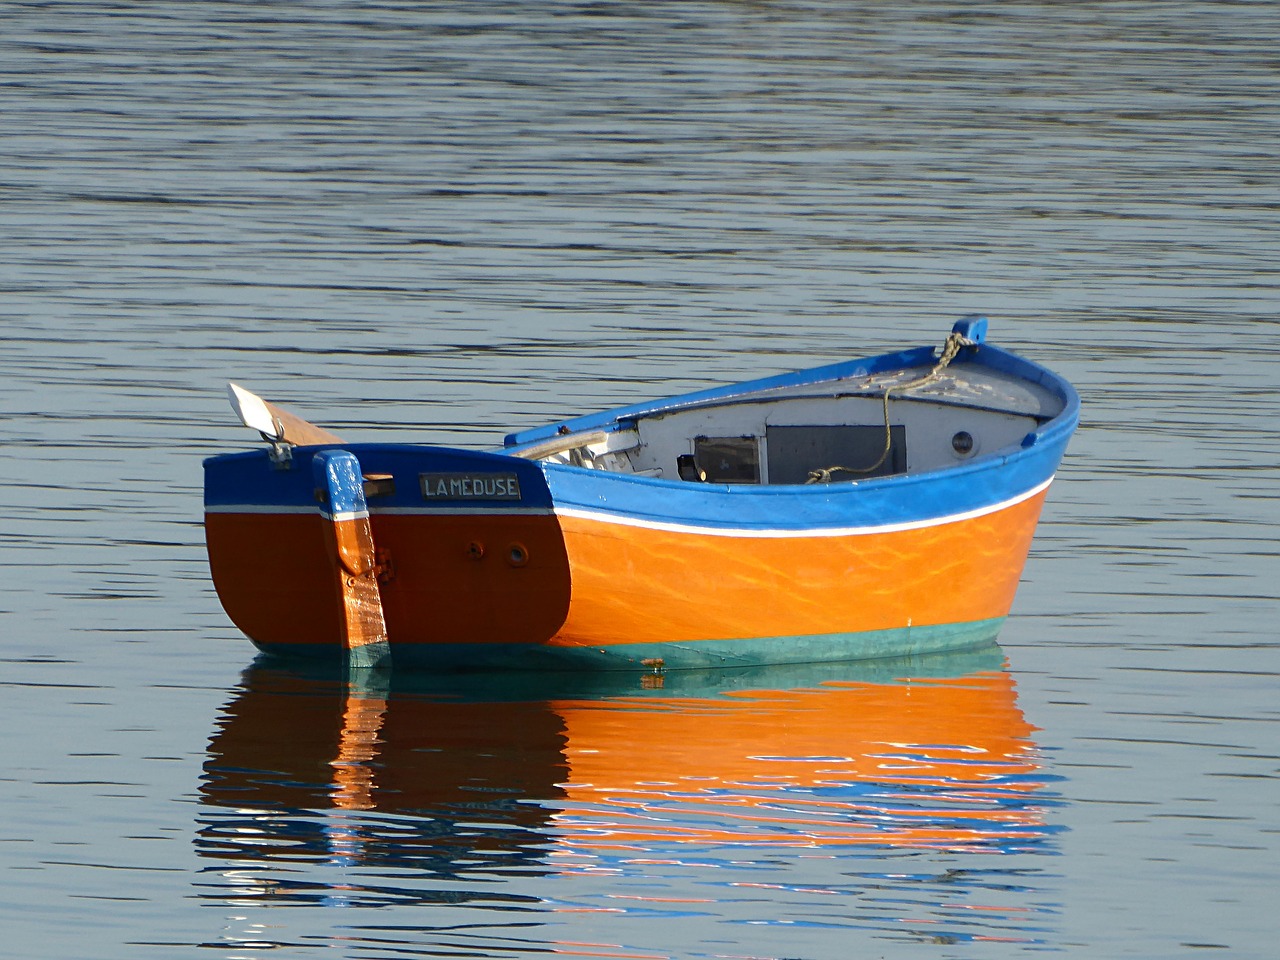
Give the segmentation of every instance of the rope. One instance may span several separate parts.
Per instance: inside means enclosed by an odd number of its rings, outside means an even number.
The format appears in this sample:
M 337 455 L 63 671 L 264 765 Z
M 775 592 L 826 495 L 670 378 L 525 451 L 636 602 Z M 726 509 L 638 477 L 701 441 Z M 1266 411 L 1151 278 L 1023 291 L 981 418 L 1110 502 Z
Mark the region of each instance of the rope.
M 914 380 L 899 384 L 892 384 L 885 387 L 882 397 L 884 431 L 884 446 L 879 458 L 870 466 L 859 468 L 837 465 L 810 471 L 805 484 L 830 483 L 835 473 L 869 474 L 880 468 L 886 461 L 891 451 L 892 445 L 889 405 L 891 392 L 909 390 L 925 386 L 939 379 L 942 373 L 957 355 L 962 347 L 976 345 L 974 341 L 957 332 L 952 332 L 945 341 L 938 361 L 928 374 Z

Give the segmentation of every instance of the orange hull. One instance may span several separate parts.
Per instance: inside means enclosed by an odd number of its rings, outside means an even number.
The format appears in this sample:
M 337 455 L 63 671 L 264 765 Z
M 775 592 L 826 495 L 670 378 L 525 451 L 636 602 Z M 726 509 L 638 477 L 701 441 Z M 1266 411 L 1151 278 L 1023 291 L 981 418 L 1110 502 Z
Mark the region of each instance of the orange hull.
M 928 527 L 833 536 L 764 537 L 712 535 L 549 515 L 467 515 L 376 514 L 370 520 L 381 563 L 381 600 L 392 649 L 524 645 L 633 651 L 632 661 L 662 655 L 662 647 L 676 643 L 848 635 L 990 621 L 1008 614 L 1045 495 L 1044 491 L 996 512 Z M 265 648 L 342 649 L 343 598 L 333 589 L 335 560 L 325 542 L 332 524 L 315 513 L 212 513 L 206 515 L 207 545 L 220 600 L 239 628 Z M 734 651 L 715 649 L 732 662 Z
M 563 622 L 569 601 L 569 577 L 563 542 L 554 517 L 537 515 L 488 517 L 375 515 L 370 521 L 384 571 L 379 576 L 385 621 L 393 645 L 505 643 L 520 637 L 527 642 L 546 642 Z M 238 627 L 259 645 L 343 648 L 341 596 L 333 589 L 333 561 L 325 549 L 328 527 L 337 526 L 316 513 L 245 514 L 207 513 L 206 534 L 213 576 L 222 604 Z M 522 546 L 529 559 L 521 566 L 508 562 L 513 543 Z
M 569 615 L 552 643 L 591 646 L 620 642 L 620 638 L 601 633 L 600 626 L 628 622 L 627 643 L 835 634 L 982 621 L 1006 616 L 1011 606 L 1045 496 L 1045 491 L 1000 511 L 974 518 L 917 529 L 840 536 L 776 537 L 716 536 L 604 523 L 570 516 L 560 519 L 574 582 Z

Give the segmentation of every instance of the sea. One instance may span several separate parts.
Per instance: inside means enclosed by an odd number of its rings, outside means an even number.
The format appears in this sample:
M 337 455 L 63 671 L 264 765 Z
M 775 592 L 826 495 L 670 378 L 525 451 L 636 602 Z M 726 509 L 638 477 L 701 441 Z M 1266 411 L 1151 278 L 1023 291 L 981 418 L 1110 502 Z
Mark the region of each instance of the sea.
M 2 958 L 726 958 L 733 960 L 1276 957 L 1280 935 L 1280 236 L 1280 16 L 1269 2 L 794 0 L 260 0 L 237 2 L 4 0 L 0 15 L 0 951 Z M 222 611 L 208 574 L 202 526 L 202 458 L 261 445 L 226 404 L 230 379 L 345 437 L 494 448 L 513 430 L 676 392 L 943 340 L 958 316 L 988 315 L 992 340 L 1069 377 L 1082 395 L 1082 423 L 1051 489 L 1014 608 L 993 645 L 948 657 L 815 667 L 572 678 L 398 674 L 370 682 L 261 661 Z

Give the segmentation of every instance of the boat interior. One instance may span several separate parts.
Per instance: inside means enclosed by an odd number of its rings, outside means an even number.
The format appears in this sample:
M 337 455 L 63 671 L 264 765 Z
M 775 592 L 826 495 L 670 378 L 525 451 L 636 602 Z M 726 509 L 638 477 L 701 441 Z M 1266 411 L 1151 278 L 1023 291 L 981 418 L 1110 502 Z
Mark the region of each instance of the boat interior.
M 1041 385 L 984 367 L 958 364 L 939 372 L 927 366 L 792 386 L 777 387 L 643 413 L 622 419 L 609 429 L 567 434 L 512 452 L 523 457 L 607 471 L 696 482 L 771 485 L 820 483 L 929 472 L 961 464 L 1013 445 L 1063 410 L 1065 401 Z

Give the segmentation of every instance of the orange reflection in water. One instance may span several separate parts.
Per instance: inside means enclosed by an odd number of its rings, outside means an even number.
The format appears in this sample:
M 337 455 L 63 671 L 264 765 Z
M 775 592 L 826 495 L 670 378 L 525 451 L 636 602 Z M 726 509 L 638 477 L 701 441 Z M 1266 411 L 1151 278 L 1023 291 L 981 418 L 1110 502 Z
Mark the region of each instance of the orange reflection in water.
M 1022 839 L 1042 823 L 1042 809 L 1027 800 L 1041 785 L 1029 725 L 1017 708 L 1012 677 L 1000 669 L 960 677 L 891 682 L 826 681 L 801 689 L 740 691 L 718 698 L 634 698 L 558 703 L 555 709 L 564 718 L 570 777 L 565 786 L 568 798 L 555 822 L 563 840 L 574 847 L 644 851 L 669 844 L 810 846 L 871 843 L 930 847 L 998 849 L 1003 841 Z
M 612 857 L 659 862 L 673 852 L 727 845 L 822 847 L 869 844 L 998 852 L 1018 849 L 1045 833 L 1036 751 L 997 646 L 980 651 L 901 662 L 759 669 L 752 672 L 671 673 L 664 677 L 424 677 L 403 674 L 360 686 L 263 666 L 251 670 L 211 741 L 201 799 L 206 806 L 236 809 L 235 817 L 211 818 L 197 843 L 203 854 L 227 859 L 325 858 L 340 844 L 343 857 L 462 873 L 513 854 L 527 867 L 558 872 L 592 869 Z M 348 811 L 341 824 L 323 821 L 324 811 Z M 390 822 L 378 814 L 409 815 Z

